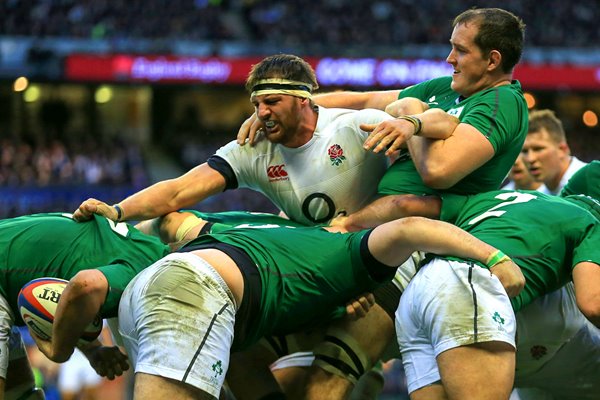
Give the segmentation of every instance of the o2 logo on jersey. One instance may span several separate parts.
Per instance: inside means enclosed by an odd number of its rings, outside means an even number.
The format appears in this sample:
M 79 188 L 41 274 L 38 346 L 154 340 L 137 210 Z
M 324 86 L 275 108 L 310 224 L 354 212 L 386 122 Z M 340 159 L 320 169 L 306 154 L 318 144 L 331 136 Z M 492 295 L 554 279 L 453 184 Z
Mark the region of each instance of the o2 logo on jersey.
M 323 193 L 313 193 L 305 198 L 302 204 L 302 213 L 307 219 L 316 224 L 324 223 L 332 219 L 335 215 L 336 207 L 333 200 L 327 195 Z
M 280 164 L 282 165 L 272 165 L 268 167 L 266 172 L 270 182 L 277 181 L 285 180 L 289 180 L 288 175 L 284 168 L 285 168 L 285 164 Z

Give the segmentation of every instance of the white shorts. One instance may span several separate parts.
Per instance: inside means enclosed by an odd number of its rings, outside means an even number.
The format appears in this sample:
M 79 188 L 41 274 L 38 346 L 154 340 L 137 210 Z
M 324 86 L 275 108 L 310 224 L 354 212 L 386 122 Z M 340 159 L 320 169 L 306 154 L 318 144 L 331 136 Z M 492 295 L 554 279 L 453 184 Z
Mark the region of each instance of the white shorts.
M 516 327 L 515 316 L 508 297 L 499 280 L 486 269 L 469 263 L 435 259 L 422 268 L 411 281 L 402 295 L 396 315 L 396 330 L 407 380 L 409 393 L 441 380 L 435 357 L 444 351 L 461 346 L 492 341 L 503 341 L 515 347 L 515 333 Z
M 124 291 L 119 307 L 119 330 L 135 371 L 165 377 L 186 383 L 202 390 L 217 398 L 228 368 L 230 348 L 233 340 L 236 306 L 233 296 L 223 279 L 206 261 L 190 253 L 173 253 L 158 261 L 143 271 L 133 279 Z
M 546 363 L 550 361 L 562 346 L 573 337 L 587 324 L 587 320 L 577 307 L 573 284 L 570 283 L 562 288 L 537 299 L 516 313 L 517 323 L 517 352 L 516 357 L 517 367 L 515 379 L 518 384 L 520 379 L 525 379 L 541 369 Z
M 91 366 L 87 358 L 76 348 L 67 362 L 60 364 L 60 368 L 58 378 L 58 387 L 61 392 L 73 392 L 77 393 L 87 387 L 91 387 L 99 385 L 102 379 Z
M 573 286 L 568 284 L 562 289 L 538 299 L 517 314 L 518 328 L 527 333 L 521 337 L 521 330 L 518 331 L 517 369 L 515 377 L 515 386 L 519 388 L 533 388 L 548 394 L 547 398 L 555 397 L 562 399 L 600 399 L 600 330 L 591 324 L 579 311 L 576 305 Z M 531 396 L 531 390 L 518 390 L 521 399 L 539 399 L 540 395 Z

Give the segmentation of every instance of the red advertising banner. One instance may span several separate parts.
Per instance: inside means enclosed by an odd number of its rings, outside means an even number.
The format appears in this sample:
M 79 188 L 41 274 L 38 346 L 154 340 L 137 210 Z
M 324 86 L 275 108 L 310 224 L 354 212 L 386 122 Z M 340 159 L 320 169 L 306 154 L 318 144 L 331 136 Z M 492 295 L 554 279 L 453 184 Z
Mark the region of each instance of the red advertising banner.
M 252 65 L 260 61 L 263 57 L 249 58 L 211 58 L 168 56 L 148 56 L 119 54 L 115 55 L 89 55 L 75 54 L 67 57 L 65 61 L 65 79 L 74 81 L 116 83 L 114 82 L 133 83 L 177 84 L 199 83 L 204 84 L 243 84 Z M 342 58 L 305 58 L 314 67 L 320 86 L 371 87 L 379 87 L 400 88 L 432 78 L 452 74 L 452 67 L 443 60 L 410 60 L 362 58 L 358 59 Z M 516 68 L 514 76 L 522 83 L 525 90 L 554 90 L 561 89 L 584 90 L 600 90 L 600 66 L 546 65 L 521 64 Z

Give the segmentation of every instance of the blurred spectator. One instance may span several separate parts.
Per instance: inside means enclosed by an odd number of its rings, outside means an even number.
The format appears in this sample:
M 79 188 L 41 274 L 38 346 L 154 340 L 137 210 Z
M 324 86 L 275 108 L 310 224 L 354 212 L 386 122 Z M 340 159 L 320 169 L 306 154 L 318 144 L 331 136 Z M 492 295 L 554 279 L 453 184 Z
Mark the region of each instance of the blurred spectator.
M 142 163 L 139 147 L 116 139 L 109 143 L 99 143 L 90 138 L 84 145 L 53 140 L 48 144 L 33 144 L 12 139 L 0 139 L 0 186 L 23 186 L 32 185 L 43 186 L 61 184 L 130 184 L 134 183 L 146 185 L 145 178 L 138 176 L 138 169 Z M 131 175 L 134 170 L 136 175 Z
M 76 348 L 69 360 L 59 365 L 58 380 L 57 384 L 61 396 L 61 400 L 97 400 L 101 398 L 100 393 L 102 378 L 97 374 L 81 351 Z
M 508 182 L 501 188 L 504 190 L 534 190 L 547 191 L 543 183 L 535 180 L 524 163 L 522 155 L 519 155 L 509 173 Z
M 586 164 L 571 154 L 562 123 L 556 116 L 552 110 L 545 109 L 532 111 L 529 116 L 529 129 L 521 152 L 524 162 L 534 179 L 545 184 L 545 189 L 538 188 L 542 193 L 557 195 L 573 174 Z
M 0 189 L 2 193 L 0 197 L 0 218 L 6 218 L 30 213 L 56 211 L 73 211 L 81 201 L 83 196 L 93 195 L 93 187 L 117 199 L 148 185 L 148 178 L 140 148 L 119 138 L 100 142 L 90 138 L 84 144 L 78 141 L 66 142 L 55 140 L 48 142 L 33 142 L 3 137 L 0 141 Z
M 318 2 L 291 0 L 284 2 L 273 0 L 118 0 L 107 2 L 88 0 L 53 1 L 41 0 L 18 1 L 8 0 L 0 2 L 0 35 L 12 35 L 43 36 L 110 39 L 137 38 L 189 40 L 218 40 L 231 39 L 275 42 L 284 47 L 320 43 L 330 51 L 337 45 L 363 46 L 372 44 L 398 46 L 404 44 L 446 44 L 449 36 L 447 16 L 454 15 L 474 5 L 472 0 L 459 0 L 447 2 L 436 0 L 423 0 L 417 3 L 406 0 L 326 0 Z M 595 24 L 600 18 L 600 3 L 596 1 L 567 2 L 558 0 L 508 0 L 501 3 L 502 7 L 521 16 L 528 26 L 526 38 L 527 44 L 536 46 L 587 47 L 596 45 L 600 40 L 600 33 Z M 495 7 L 499 2 L 491 0 L 480 0 L 476 3 L 480 7 Z

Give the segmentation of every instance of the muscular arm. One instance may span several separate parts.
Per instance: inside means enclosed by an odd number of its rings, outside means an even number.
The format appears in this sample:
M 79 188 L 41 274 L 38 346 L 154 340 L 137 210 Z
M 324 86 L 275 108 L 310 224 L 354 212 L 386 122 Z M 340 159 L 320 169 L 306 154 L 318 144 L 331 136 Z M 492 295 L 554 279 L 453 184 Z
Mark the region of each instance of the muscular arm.
M 58 304 L 53 325 L 52 337 L 45 349 L 40 348 L 48 358 L 56 362 L 64 362 L 70 357 L 77 343 L 85 329 L 92 322 L 99 312 L 108 292 L 108 282 L 103 274 L 97 270 L 84 270 L 76 274 L 69 282 L 62 294 Z
M 592 262 L 579 262 L 573 270 L 573 280 L 575 287 L 576 302 L 579 308 L 589 321 L 593 323 L 596 327 L 600 328 L 600 265 Z
M 406 261 L 414 251 L 421 251 L 444 255 L 451 255 L 462 258 L 472 259 L 486 264 L 496 250 L 493 246 L 481 241 L 465 231 L 451 224 L 420 217 L 410 217 L 386 223 L 375 228 L 369 238 L 368 245 L 373 256 L 379 261 L 390 266 L 397 266 Z
M 466 176 L 480 167 L 494 156 L 495 152 L 493 146 L 484 135 L 471 125 L 460 123 L 454 130 L 451 136 L 442 140 L 433 140 L 422 137 L 414 136 L 410 138 L 407 143 L 413 161 L 424 183 L 428 186 L 435 189 L 445 189 L 450 188 Z
M 226 185 L 225 178 L 205 163 L 194 168 L 180 177 L 159 182 L 127 198 L 119 203 L 123 211 L 122 220 L 143 220 L 157 217 L 182 208 L 191 206 L 215 194 L 223 191 Z M 113 207 L 95 199 L 88 199 L 74 212 L 74 220 L 88 220 L 94 213 L 102 215 L 113 220 L 117 220 L 117 212 Z
M 389 156 L 407 142 L 412 156 L 412 151 L 410 145 L 410 140 L 415 137 L 416 129 L 415 124 L 405 119 L 399 118 L 396 119 L 384 121 L 376 125 L 361 125 L 361 129 L 372 132 L 365 142 L 365 148 L 368 149 L 374 147 L 373 152 L 379 152 L 385 149 L 385 154 Z M 440 109 L 428 109 L 418 113 L 415 112 L 402 115 L 409 115 L 418 119 L 421 123 L 421 130 L 417 133 L 421 138 L 434 139 L 445 139 L 451 137 L 454 133 L 459 125 L 459 119 Z
M 420 196 L 407 194 L 399 196 L 386 196 L 376 200 L 364 208 L 346 217 L 339 217 L 332 221 L 332 225 L 339 226 L 348 231 L 356 231 L 377 226 L 385 222 L 401 218 L 412 216 L 420 216 L 435 219 L 439 218 L 441 207 L 441 199 L 436 196 Z
M 316 95 L 313 99 L 317 105 L 329 108 L 342 108 L 357 109 L 373 108 L 383 110 L 391 103 L 397 99 L 400 93 L 400 90 L 391 90 L 389 91 L 353 92 L 334 92 Z

